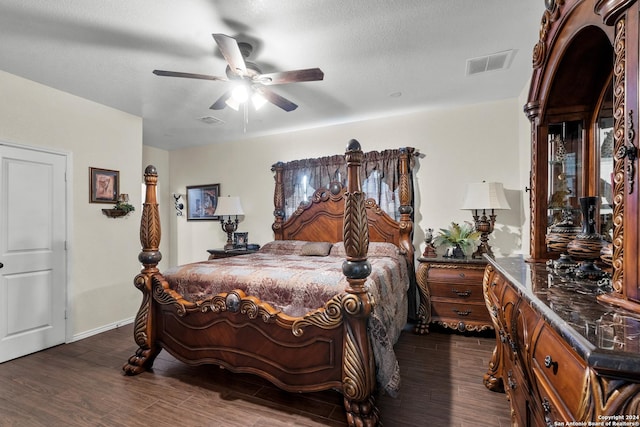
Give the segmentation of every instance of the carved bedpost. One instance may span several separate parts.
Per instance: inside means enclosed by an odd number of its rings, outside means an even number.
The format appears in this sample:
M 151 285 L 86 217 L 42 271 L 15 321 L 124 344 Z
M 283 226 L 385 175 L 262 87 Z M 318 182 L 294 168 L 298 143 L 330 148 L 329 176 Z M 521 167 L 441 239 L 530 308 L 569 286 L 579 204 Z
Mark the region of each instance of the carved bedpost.
M 140 239 L 142 250 L 138 257 L 143 266 L 142 272 L 135 277 L 134 284 L 143 294 L 143 299 L 135 320 L 134 329 L 134 340 L 140 346 L 136 352 L 123 367 L 124 372 L 129 375 L 134 375 L 142 372 L 150 367 L 160 350 L 155 344 L 152 318 L 154 314 L 151 309 L 152 297 L 152 277 L 159 272 L 157 265 L 162 258 L 159 248 L 161 236 L 160 218 L 156 195 L 156 189 L 158 177 L 156 167 L 149 165 L 145 170 L 145 177 L 146 191 L 141 220 L 140 231 Z
M 281 161 L 272 166 L 272 170 L 275 174 L 274 178 L 276 182 L 275 184 L 274 199 L 274 221 L 272 228 L 275 234 L 275 240 L 283 240 L 282 229 L 282 225 L 284 221 L 285 212 L 284 209 L 284 203 L 285 199 L 284 194 L 284 186 L 283 173 L 284 165 Z
M 372 269 L 367 259 L 369 241 L 368 226 L 365 203 L 365 195 L 361 188 L 359 173 L 364 154 L 358 141 L 351 139 L 346 151 L 348 186 L 345 195 L 345 205 L 343 231 L 343 237 L 347 260 L 343 264 L 343 272 L 349 282 L 346 291 L 347 295 L 342 299 L 342 305 L 345 316 L 345 329 L 343 371 L 343 388 L 345 408 L 349 426 L 374 426 L 378 424 L 379 417 L 372 394 L 375 388 L 375 363 L 367 330 L 368 318 L 373 308 L 364 284 Z
M 400 218 L 400 244 L 411 256 L 407 257 L 411 262 L 413 268 L 414 252 L 414 248 L 412 243 L 413 227 L 412 215 L 413 213 L 413 204 L 412 199 L 413 195 L 412 182 L 412 176 L 410 170 L 410 163 L 415 151 L 413 147 L 400 148 L 401 155 L 399 161 L 400 177 L 399 188 L 400 208 L 399 206 Z M 411 268 L 412 272 L 415 269 Z
M 399 169 L 400 174 L 399 187 L 399 194 L 400 204 L 399 208 L 400 218 L 400 229 L 399 244 L 407 253 L 408 268 L 411 284 L 408 292 L 409 302 L 409 318 L 416 317 L 418 309 L 415 302 L 417 298 L 417 281 L 415 275 L 415 259 L 413 241 L 413 193 L 412 182 L 411 161 L 415 151 L 413 147 L 400 148 Z

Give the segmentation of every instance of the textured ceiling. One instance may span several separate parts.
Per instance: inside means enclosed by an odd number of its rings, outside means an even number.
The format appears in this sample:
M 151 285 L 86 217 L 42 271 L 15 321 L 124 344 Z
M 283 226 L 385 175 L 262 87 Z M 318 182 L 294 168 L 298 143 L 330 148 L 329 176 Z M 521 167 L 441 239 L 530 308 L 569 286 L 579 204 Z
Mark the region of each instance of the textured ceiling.
M 536 40 L 545 2 L 541 0 L 149 0 L 1 0 L 0 5 L 0 69 L 49 86 L 143 117 L 144 144 L 166 149 L 200 145 L 435 108 L 517 97 L 531 76 L 531 52 Z M 257 111 L 249 108 L 247 116 L 228 108 L 217 111 L 208 108 L 229 87 L 227 82 L 153 76 L 152 69 L 158 69 L 223 76 L 226 64 L 210 34 L 223 33 L 255 45 L 249 59 L 266 72 L 318 67 L 324 71 L 324 81 L 297 83 L 270 87 L 276 92 L 299 105 L 298 109 L 288 113 L 270 104 Z M 516 51 L 509 68 L 466 77 L 466 60 L 512 49 Z M 222 122 L 208 125 L 201 119 L 209 116 Z

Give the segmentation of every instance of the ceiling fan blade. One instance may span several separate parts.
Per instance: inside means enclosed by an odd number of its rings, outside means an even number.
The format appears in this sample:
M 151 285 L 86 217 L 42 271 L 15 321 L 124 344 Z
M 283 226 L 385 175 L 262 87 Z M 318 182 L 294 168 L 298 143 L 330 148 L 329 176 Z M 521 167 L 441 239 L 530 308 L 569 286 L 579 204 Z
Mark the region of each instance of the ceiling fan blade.
M 295 110 L 299 106 L 274 92 L 265 88 L 259 88 L 255 90 L 262 95 L 266 99 L 273 104 L 284 110 L 288 112 Z
M 200 74 L 189 73 L 179 72 L 160 70 L 153 70 L 153 73 L 159 76 L 176 77 L 188 78 L 210 80 L 227 81 L 227 79 L 222 77 L 213 76 Z
M 213 110 L 221 110 L 225 108 L 227 104 L 226 103 L 227 99 L 231 98 L 232 90 L 228 90 L 213 103 L 209 108 Z
M 234 38 L 228 36 L 223 34 L 211 34 L 218 45 L 221 52 L 233 72 L 242 76 L 247 76 L 247 68 L 244 59 L 237 42 Z
M 312 69 L 291 70 L 293 71 L 278 72 L 262 74 L 256 77 L 253 81 L 266 85 L 274 85 L 291 83 L 295 82 L 314 81 L 323 80 L 324 74 L 319 68 L 310 68 Z

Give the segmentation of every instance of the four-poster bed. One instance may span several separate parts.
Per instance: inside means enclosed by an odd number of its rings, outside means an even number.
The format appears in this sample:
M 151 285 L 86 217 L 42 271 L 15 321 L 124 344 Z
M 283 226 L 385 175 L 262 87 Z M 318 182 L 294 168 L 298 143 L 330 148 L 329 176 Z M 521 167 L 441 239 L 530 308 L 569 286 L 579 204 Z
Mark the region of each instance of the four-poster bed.
M 144 296 L 135 321 L 134 338 L 139 348 L 123 367 L 126 374 L 134 375 L 151 368 L 154 360 L 162 348 L 187 364 L 217 364 L 231 371 L 257 374 L 286 391 L 307 392 L 333 389 L 343 393 L 348 425 L 377 426 L 379 419 L 373 396 L 383 372 L 396 362 L 381 387 L 393 394 L 398 385 L 399 377 L 393 346 L 407 318 L 407 291 L 413 280 L 413 263 L 414 259 L 410 160 L 414 149 L 401 149 L 399 160 L 399 221 L 394 220 L 363 194 L 360 175 L 363 154 L 359 142 L 351 140 L 345 152 L 347 188 L 333 182 L 328 189 L 319 189 L 285 221 L 284 216 L 284 189 L 281 163 L 274 165 L 276 187 L 274 195 L 275 219 L 273 226 L 275 241 L 264 246 L 260 253 L 188 265 L 181 276 L 182 267 L 171 269 L 166 276 L 156 267 L 162 256 L 158 250 L 161 233 L 156 193 L 157 173 L 152 165 L 145 170 L 146 196 L 142 214 L 140 234 L 142 250 L 138 258 L 144 267 L 133 282 Z M 301 313 L 289 308 L 293 301 L 314 299 L 306 295 L 323 284 L 300 283 L 305 292 L 291 291 L 291 280 L 276 291 L 270 292 L 268 301 L 252 291 L 266 288 L 251 281 L 257 269 L 263 275 L 269 268 L 265 246 L 275 250 L 276 259 L 298 261 L 317 278 L 329 275 L 330 258 L 339 259 L 340 282 L 334 283 L 335 293 L 317 308 Z M 245 272 L 250 281 L 242 284 L 226 273 L 219 287 L 212 287 L 203 279 L 207 266 Z M 402 260 L 397 271 L 385 263 L 380 274 L 378 265 L 391 260 L 395 256 Z M 246 271 L 251 259 L 256 263 L 253 272 Z M 295 253 L 282 253 L 283 247 L 295 248 Z M 324 247 L 327 253 L 317 253 L 318 246 Z M 311 256 L 301 256 L 311 246 Z M 290 271 L 281 269 L 280 276 Z

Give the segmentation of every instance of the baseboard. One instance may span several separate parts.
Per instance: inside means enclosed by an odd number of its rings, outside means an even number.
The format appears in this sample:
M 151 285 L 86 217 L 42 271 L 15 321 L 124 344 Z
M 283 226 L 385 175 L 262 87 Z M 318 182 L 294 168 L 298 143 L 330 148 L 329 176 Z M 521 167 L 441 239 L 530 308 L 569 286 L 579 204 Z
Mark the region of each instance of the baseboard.
M 94 335 L 114 329 L 119 328 L 119 327 L 133 323 L 136 317 L 132 317 L 127 319 L 126 319 L 109 324 L 87 331 L 74 335 L 68 343 L 78 341 L 90 337 Z

